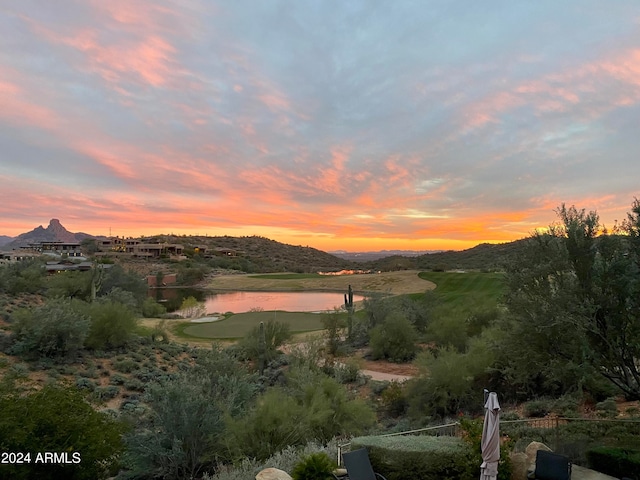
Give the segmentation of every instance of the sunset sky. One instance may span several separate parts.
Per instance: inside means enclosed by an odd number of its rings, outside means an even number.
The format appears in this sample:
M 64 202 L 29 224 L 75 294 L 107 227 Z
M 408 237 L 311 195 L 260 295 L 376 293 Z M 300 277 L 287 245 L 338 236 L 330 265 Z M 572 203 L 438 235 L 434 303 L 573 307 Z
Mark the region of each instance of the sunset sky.
M 562 203 L 597 211 L 607 227 L 625 218 L 635 197 L 640 197 L 640 2 L 636 0 L 515 1 L 247 0 L 6 0 L 0 6 L 0 234 L 15 236 L 57 217 L 67 229 L 101 235 L 133 236 L 164 233 L 211 235 L 260 235 L 287 243 L 329 250 L 462 249 L 482 243 L 516 240 L 555 220 L 554 209 Z

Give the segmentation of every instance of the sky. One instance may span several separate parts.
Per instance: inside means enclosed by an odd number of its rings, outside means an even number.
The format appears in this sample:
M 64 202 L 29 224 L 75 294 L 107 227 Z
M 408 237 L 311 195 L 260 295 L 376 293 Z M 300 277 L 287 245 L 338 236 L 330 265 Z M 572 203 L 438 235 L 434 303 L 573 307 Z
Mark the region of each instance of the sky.
M 0 0 L 0 234 L 14 236 L 58 218 L 69 231 L 102 235 L 135 236 L 168 233 L 192 235 L 259 235 L 286 243 L 334 251 L 466 249 L 483 242 L 499 243 L 520 239 L 557 220 L 554 210 L 563 203 L 598 212 L 606 227 L 623 220 L 640 191 L 640 2 L 634 0 L 441 1 L 437 0 L 305 0 L 225 1 L 203 0 Z

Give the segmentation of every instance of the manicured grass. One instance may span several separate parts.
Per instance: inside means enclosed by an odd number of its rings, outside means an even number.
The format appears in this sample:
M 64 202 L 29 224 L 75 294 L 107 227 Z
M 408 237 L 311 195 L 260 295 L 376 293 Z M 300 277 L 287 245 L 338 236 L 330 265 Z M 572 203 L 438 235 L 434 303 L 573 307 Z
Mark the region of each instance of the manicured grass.
M 313 273 L 300 273 L 302 274 L 294 273 L 285 273 L 283 274 L 271 274 L 251 275 L 251 278 L 265 279 L 284 280 L 306 279 L 321 278 L 326 278 L 326 276 L 321 275 Z
M 176 335 L 184 337 L 191 337 L 217 339 L 234 339 L 241 338 L 262 322 L 273 320 L 289 324 L 292 333 L 305 332 L 319 330 L 324 328 L 322 321 L 323 314 L 303 312 L 282 312 L 265 311 L 261 312 L 250 312 L 232 315 L 223 320 L 209 323 L 183 323 L 177 328 Z
M 496 273 L 466 272 L 462 273 L 454 272 L 420 272 L 419 277 L 432 282 L 436 284 L 435 294 L 446 304 L 454 305 L 474 309 L 495 307 L 503 295 L 505 287 L 505 278 L 503 273 Z

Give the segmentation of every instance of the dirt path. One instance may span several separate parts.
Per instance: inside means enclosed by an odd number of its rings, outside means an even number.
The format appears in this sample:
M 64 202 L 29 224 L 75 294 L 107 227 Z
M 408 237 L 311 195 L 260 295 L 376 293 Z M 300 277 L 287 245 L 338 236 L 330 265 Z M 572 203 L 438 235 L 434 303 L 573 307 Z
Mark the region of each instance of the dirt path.
M 369 370 L 359 370 L 363 375 L 371 377 L 372 380 L 379 381 L 390 381 L 403 382 L 413 377 L 412 376 L 406 375 L 401 375 L 382 372 Z
M 254 275 L 225 275 L 213 277 L 205 286 L 210 289 L 221 290 L 235 290 L 292 291 L 338 291 L 345 292 L 350 284 L 355 292 L 360 294 L 375 292 L 393 295 L 416 293 L 422 293 L 435 287 L 435 283 L 419 278 L 417 269 L 409 271 L 387 272 L 368 274 L 364 274 L 333 276 L 325 276 L 313 278 L 274 279 L 264 278 Z

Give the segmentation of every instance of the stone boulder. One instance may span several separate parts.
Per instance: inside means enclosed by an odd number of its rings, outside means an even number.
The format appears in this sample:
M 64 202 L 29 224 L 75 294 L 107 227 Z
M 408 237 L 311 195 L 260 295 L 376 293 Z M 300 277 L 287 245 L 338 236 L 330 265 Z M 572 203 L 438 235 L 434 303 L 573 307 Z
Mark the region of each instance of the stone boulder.
M 519 452 L 521 453 L 511 453 L 510 458 L 512 469 L 512 480 L 527 480 L 527 477 L 529 466 L 526 453 Z
M 527 461 L 529 466 L 535 466 L 537 452 L 538 450 L 551 451 L 551 449 L 542 442 L 532 442 L 526 447 L 525 452 L 527 457 Z
M 266 468 L 259 472 L 256 476 L 256 480 L 292 480 L 292 477 L 286 472 L 282 470 L 275 468 Z

